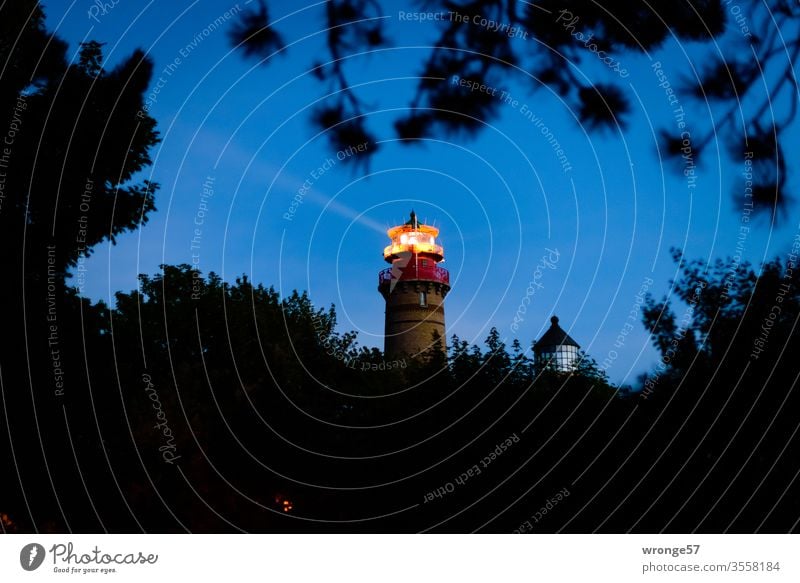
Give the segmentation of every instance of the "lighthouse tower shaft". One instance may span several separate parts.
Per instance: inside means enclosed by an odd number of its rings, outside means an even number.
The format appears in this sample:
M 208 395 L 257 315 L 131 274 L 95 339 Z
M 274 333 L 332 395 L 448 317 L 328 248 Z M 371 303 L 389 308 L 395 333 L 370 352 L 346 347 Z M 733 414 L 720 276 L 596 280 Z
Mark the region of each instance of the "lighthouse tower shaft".
M 443 248 L 435 242 L 440 230 L 432 226 L 420 224 L 413 210 L 409 221 L 386 231 L 392 243 L 384 249 L 384 258 L 392 267 L 380 271 L 378 289 L 386 301 L 384 354 L 386 358 L 396 359 L 405 356 L 417 357 L 424 356 L 427 350 L 446 350 L 446 338 L 444 300 L 450 289 L 449 272 L 438 265 L 444 258 Z

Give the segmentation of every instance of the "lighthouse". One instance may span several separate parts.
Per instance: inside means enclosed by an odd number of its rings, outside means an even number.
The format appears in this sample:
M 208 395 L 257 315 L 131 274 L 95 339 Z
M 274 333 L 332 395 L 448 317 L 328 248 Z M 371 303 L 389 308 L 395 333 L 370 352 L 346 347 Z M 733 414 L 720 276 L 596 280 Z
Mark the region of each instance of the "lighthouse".
M 551 326 L 534 345 L 535 359 L 538 366 L 561 372 L 569 372 L 573 370 L 578 362 L 580 346 L 559 325 L 559 318 L 554 315 L 551 319 Z
M 440 229 L 420 223 L 413 209 L 406 223 L 388 229 L 387 234 L 392 242 L 383 250 L 384 260 L 392 266 L 379 272 L 379 291 L 385 300 L 385 332 L 384 353 L 386 359 L 406 356 L 419 357 L 426 350 L 432 348 L 444 351 L 446 346 L 444 299 L 450 289 L 449 271 L 437 265 L 444 260 L 444 249 L 436 241 Z

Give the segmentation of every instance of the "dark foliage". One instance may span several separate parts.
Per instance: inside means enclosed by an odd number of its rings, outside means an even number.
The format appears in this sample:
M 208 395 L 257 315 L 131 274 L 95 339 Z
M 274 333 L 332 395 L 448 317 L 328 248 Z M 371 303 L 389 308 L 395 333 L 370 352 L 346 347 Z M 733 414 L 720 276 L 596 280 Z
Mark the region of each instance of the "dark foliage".
M 248 57 L 268 58 L 283 49 L 284 43 L 281 37 L 270 24 L 268 8 L 264 1 L 260 0 L 257 7 L 243 14 L 241 18 L 229 35 L 231 42 L 240 47 Z
M 713 112 L 713 128 L 693 127 L 692 154 L 696 162 L 714 141 L 739 144 L 743 135 L 749 141 L 762 141 L 773 135 L 774 151 L 764 159 L 772 164 L 760 174 L 753 192 L 757 211 L 780 218 L 791 198 L 787 190 L 781 140 L 796 117 L 797 105 L 794 67 L 800 53 L 800 20 L 795 6 L 791 2 L 747 0 L 736 6 L 738 13 L 722 0 L 689 0 L 667 4 L 639 1 L 614 3 L 553 0 L 533 3 L 514 0 L 430 0 L 401 8 L 458 15 L 437 21 L 438 35 L 430 51 L 420 62 L 418 88 L 406 111 L 394 121 L 395 132 L 407 145 L 428 137 L 474 135 L 498 117 L 501 107 L 498 98 L 450 82 L 456 77 L 503 90 L 507 79 L 528 79 L 520 71 L 530 71 L 534 77 L 529 89 L 534 92 L 546 85 L 556 91 L 590 130 L 626 129 L 633 99 L 618 63 L 627 55 L 655 52 L 669 40 L 707 45 L 706 60 L 686 82 L 679 104 Z M 328 62 L 317 59 L 312 65 L 313 74 L 328 85 L 329 98 L 311 120 L 319 130 L 326 132 L 334 149 L 375 138 L 367 123 L 370 110 L 349 83 L 346 68 L 357 66 L 373 48 L 387 46 L 386 17 L 393 17 L 397 4 L 375 0 L 331 0 L 321 11 L 321 25 L 327 32 Z M 263 43 L 260 35 L 276 35 L 264 5 L 246 14 L 233 39 L 248 55 L 265 59 L 274 49 L 274 42 Z M 665 154 L 680 159 L 682 134 L 671 127 L 659 132 Z M 723 42 L 724 59 L 718 56 L 723 35 L 732 30 L 740 34 Z M 788 110 L 785 115 L 775 115 L 775 103 Z M 473 23 L 495 22 L 497 30 Z M 377 151 L 373 148 L 358 160 L 362 162 Z M 736 151 L 731 158 L 738 164 L 743 153 Z
M 0 201 L 0 245 L 5 273 L 0 295 L 5 343 L 0 359 L 0 390 L 3 409 L 1 435 L 14 437 L 11 444 L 3 437 L 0 452 L 6 472 L 0 499 L 19 510 L 9 513 L 29 529 L 68 528 L 92 517 L 110 515 L 103 499 L 88 515 L 73 515 L 68 524 L 64 498 L 76 494 L 76 452 L 103 454 L 104 446 L 87 414 L 107 412 L 95 391 L 105 394 L 114 387 L 111 367 L 103 369 L 97 385 L 90 384 L 87 370 L 94 358 L 106 358 L 102 322 L 109 314 L 103 303 L 93 306 L 66 287 L 68 268 L 77 266 L 97 245 L 146 222 L 154 207 L 155 184 L 137 178 L 137 173 L 150 164 L 149 151 L 158 140 L 154 120 L 145 112 L 143 96 L 150 81 L 152 63 L 138 50 L 111 71 L 103 69 L 101 45 L 91 41 L 82 46 L 77 64 L 67 65 L 65 42 L 45 31 L 43 9 L 34 0 L 21 0 L 0 5 L 0 60 L 4 65 L 0 87 L 0 116 L 3 138 Z M 104 488 L 117 491 L 107 463 L 98 457 Z M 69 471 L 51 479 L 50 469 L 66 464 Z M 72 414 L 81 420 L 79 424 L 68 423 Z M 61 492 L 62 479 L 71 484 Z M 67 383 L 73 392 L 65 393 Z
M 44 367 L 36 381 L 38 425 L 46 439 L 43 449 L 54 484 L 30 481 L 29 468 L 20 481 L 35 502 L 29 515 L 21 501 L 4 509 L 20 530 L 200 531 L 327 532 L 516 530 L 550 531 L 786 531 L 800 515 L 792 478 L 797 470 L 795 365 L 792 361 L 800 296 L 796 274 L 773 262 L 758 277 L 746 265 L 734 270 L 720 262 L 710 270 L 691 262 L 675 287 L 676 299 L 692 308 L 691 317 L 676 316 L 666 303 L 650 300 L 643 316 L 664 359 L 636 392 L 615 390 L 586 355 L 571 375 L 537 367 L 517 340 L 508 351 L 497 330 L 490 331 L 483 349 L 452 336 L 447 356 L 432 351 L 429 361 L 405 361 L 402 368 L 385 362 L 380 351 L 357 346 L 354 333 L 336 333 L 336 311 L 315 308 L 304 293 L 280 298 L 274 289 L 253 285 L 244 277 L 229 285 L 213 274 L 204 279 L 187 265 L 167 266 L 155 277 L 142 276 L 139 290 L 117 294 L 117 309 L 90 304 L 68 292 L 59 305 L 59 317 L 84 341 L 63 348 L 63 361 L 70 364 L 63 401 L 51 406 L 51 372 Z M 766 343 L 775 350 L 750 356 L 777 296 L 782 310 Z M 539 509 L 565 488 L 568 493 L 550 515 L 530 524 Z M 20 467 L 33 468 L 43 463 L 35 447 L 15 445 L 29 457 Z M 157 427 L 161 414 L 168 425 L 171 443 Z M 42 505 L 57 493 L 59 504 Z M 165 462 L 164 448 L 177 458 Z M 73 366 L 86 360 L 86 371 Z

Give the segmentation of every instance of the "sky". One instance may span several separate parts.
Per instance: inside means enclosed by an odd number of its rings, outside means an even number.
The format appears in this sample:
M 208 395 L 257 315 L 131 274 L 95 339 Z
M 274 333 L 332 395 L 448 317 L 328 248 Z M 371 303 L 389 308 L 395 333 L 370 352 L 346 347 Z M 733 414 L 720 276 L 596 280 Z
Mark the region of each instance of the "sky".
M 423 60 L 436 36 L 435 25 L 400 20 L 397 12 L 386 12 L 390 47 L 346 58 L 345 71 L 369 107 L 369 127 L 379 139 L 368 168 L 346 163 L 310 122 L 311 111 L 331 90 L 308 72 L 315 60 L 325 59 L 322 3 L 269 2 L 271 15 L 288 48 L 265 63 L 247 59 L 231 47 L 227 34 L 248 3 L 228 0 L 165 2 L 44 1 L 48 27 L 69 43 L 74 55 L 83 40 L 104 41 L 106 64 L 111 68 L 139 47 L 156 63 L 148 105 L 163 140 L 152 152 L 153 164 L 142 176 L 160 183 L 155 212 L 144 227 L 98 247 L 86 263 L 85 296 L 114 303 L 114 292 L 135 290 L 137 273 L 157 274 L 160 264 L 188 263 L 231 281 L 243 274 L 284 294 L 306 289 L 316 306 L 336 305 L 339 330 L 358 330 L 361 345 L 383 347 L 384 304 L 376 286 L 389 226 L 405 222 L 412 207 L 423 221 L 438 226 L 453 287 L 446 301 L 447 333 L 480 345 L 493 325 L 509 345 L 516 337 L 526 348 L 548 328 L 552 314 L 589 355 L 602 364 L 613 383 L 634 383 L 636 376 L 654 367 L 658 357 L 640 320 L 631 327 L 629 318 L 644 290 L 659 298 L 669 295 L 676 268 L 668 250 L 678 247 L 687 258 L 707 261 L 736 254 L 742 220 L 744 161 L 729 158 L 724 135 L 708 147 L 690 180 L 659 153 L 655 137 L 660 128 L 676 130 L 680 121 L 697 137 L 710 131 L 719 111 L 689 100 L 678 88 L 701 67 L 709 48 L 671 41 L 652 55 L 616 54 L 629 76 L 623 79 L 587 53 L 576 73 L 594 81 L 615 81 L 631 99 L 632 110 L 626 130 L 593 132 L 577 123 L 576 113 L 554 93 L 523 71 L 510 71 L 501 84 L 511 97 L 478 136 L 441 136 L 414 146 L 398 143 L 391 125 L 410 103 Z M 798 228 L 798 209 L 792 207 L 779 225 L 766 217 L 750 222 L 742 256 L 754 264 L 785 254 Z M 720 52 L 750 50 L 734 25 L 718 47 Z M 677 117 L 665 91 L 665 79 L 675 91 L 686 118 Z M 312 186 L 292 205 L 305 180 Z M 564 154 L 558 158 L 551 141 L 558 141 Z

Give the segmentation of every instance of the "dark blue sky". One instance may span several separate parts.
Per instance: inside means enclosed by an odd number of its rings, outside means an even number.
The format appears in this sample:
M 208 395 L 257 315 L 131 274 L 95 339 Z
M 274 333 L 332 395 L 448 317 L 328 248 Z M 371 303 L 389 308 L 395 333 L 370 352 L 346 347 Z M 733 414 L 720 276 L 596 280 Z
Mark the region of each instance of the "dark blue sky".
M 292 2 L 269 2 L 288 50 L 265 65 L 246 60 L 228 44 L 227 34 L 236 16 L 204 35 L 203 30 L 237 4 L 233 2 L 107 2 L 105 14 L 92 2 L 45 2 L 49 25 L 76 50 L 82 39 L 103 41 L 110 67 L 141 46 L 155 61 L 153 86 L 162 85 L 150 108 L 162 135 L 148 177 L 162 184 L 150 222 L 142 230 L 120 237 L 116 246 L 100 245 L 87 263 L 86 296 L 113 301 L 114 291 L 135 289 L 137 273 L 156 273 L 160 263 L 194 263 L 229 280 L 243 273 L 286 294 L 295 288 L 307 290 L 317 306 L 336 305 L 341 330 L 357 329 L 361 344 L 382 346 L 383 301 L 376 288 L 388 226 L 404 221 L 410 209 L 440 227 L 453 288 L 446 301 L 448 333 L 479 343 L 495 325 L 509 344 L 516 336 L 526 346 L 542 334 L 555 312 L 566 330 L 600 363 L 614 349 L 617 355 L 607 372 L 614 382 L 629 382 L 653 365 L 657 356 L 638 321 L 621 346 L 613 347 L 645 281 L 656 296 L 667 294 L 675 269 L 668 248 L 682 248 L 688 258 L 711 259 L 735 254 L 742 211 L 743 161 L 731 163 L 723 140 L 707 148 L 693 189 L 657 152 L 655 130 L 676 128 L 677 121 L 652 64 L 656 60 L 674 88 L 690 77 L 708 48 L 672 42 L 653 55 L 617 55 L 631 76 L 622 80 L 587 53 L 578 74 L 593 80 L 617 81 L 631 99 L 633 108 L 627 131 L 591 133 L 577 123 L 575 113 L 546 87 L 532 93 L 536 80 L 522 72 L 511 73 L 499 84 L 519 103 L 505 106 L 476 138 L 442 136 L 417 147 L 397 143 L 391 125 L 409 103 L 423 59 L 436 36 L 433 26 L 399 21 L 396 12 L 386 14 L 392 46 L 377 52 L 347 59 L 346 72 L 371 108 L 369 126 L 379 138 L 379 149 L 367 171 L 341 162 L 309 121 L 310 111 L 329 89 L 308 72 L 314 60 L 325 56 L 321 9 Z M 775 227 L 766 219 L 755 222 L 745 241 L 745 257 L 754 263 L 784 253 L 797 228 L 797 210 L 792 206 L 786 221 Z M 693 136 L 705 135 L 717 113 L 677 93 Z M 516 332 L 510 327 L 533 278 L 540 283 Z M 750 51 L 736 29 L 720 45 L 722 51 Z M 565 171 L 543 131 L 545 125 L 560 144 L 572 169 Z M 314 183 L 288 220 L 292 200 L 306 179 Z M 536 273 L 537 263 L 557 250 L 558 261 Z M 332 157 L 335 163 L 319 174 L 316 170 Z

